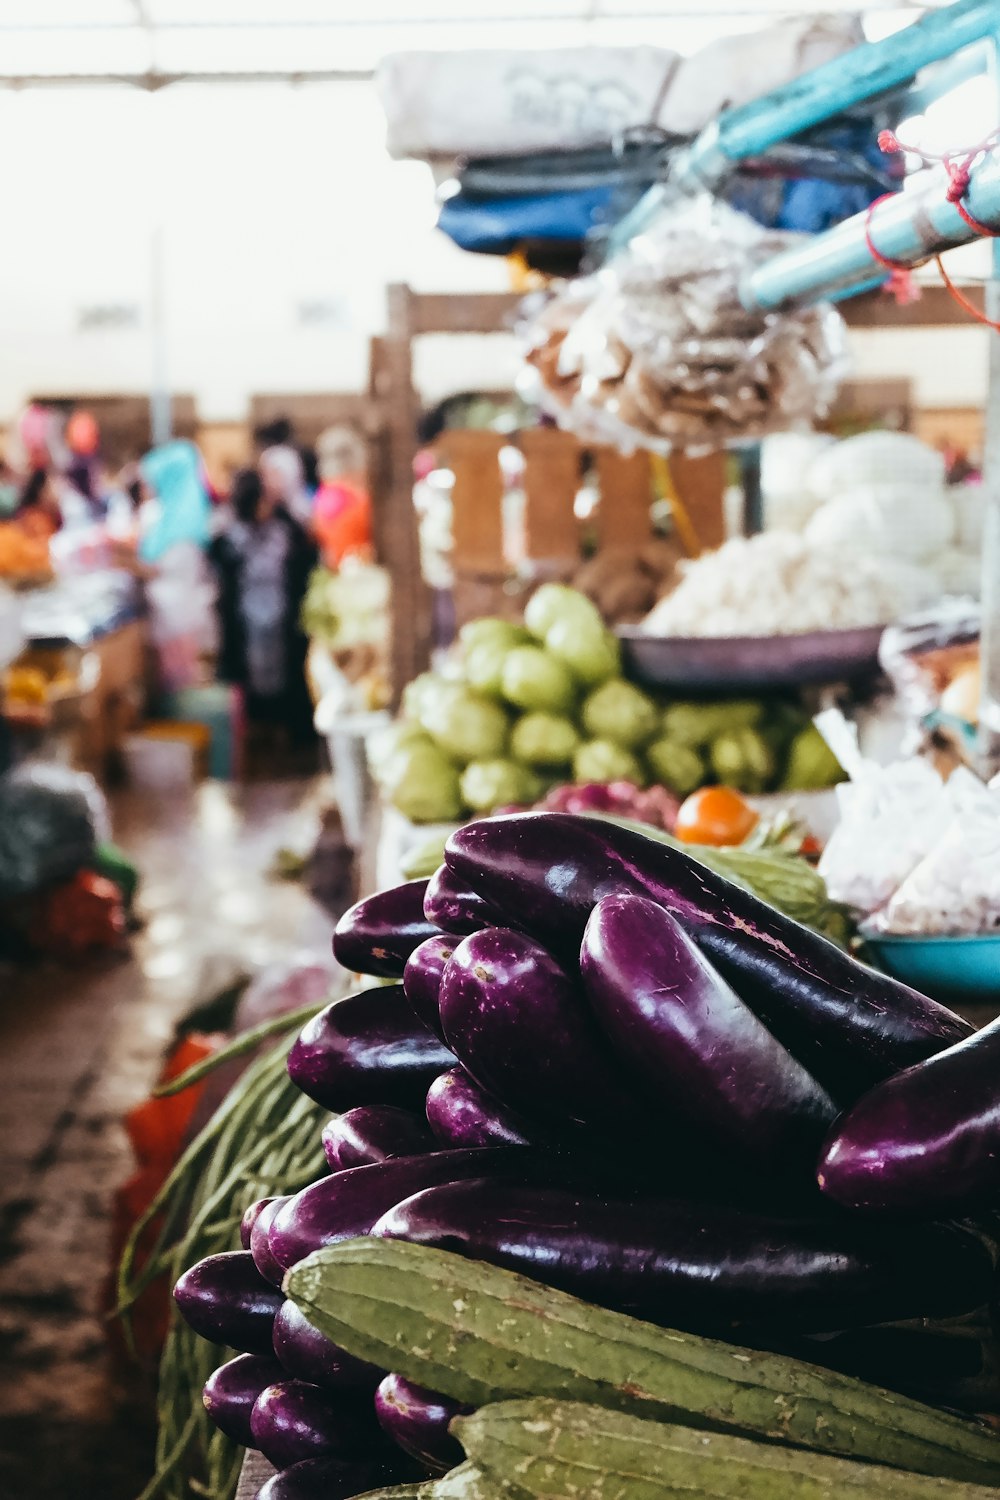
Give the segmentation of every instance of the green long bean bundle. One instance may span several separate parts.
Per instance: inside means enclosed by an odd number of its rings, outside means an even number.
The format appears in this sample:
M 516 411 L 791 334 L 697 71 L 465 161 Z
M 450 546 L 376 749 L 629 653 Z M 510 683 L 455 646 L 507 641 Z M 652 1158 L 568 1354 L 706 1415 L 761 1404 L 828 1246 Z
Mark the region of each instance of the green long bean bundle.
M 322 1007 L 313 1005 L 255 1028 L 160 1091 L 177 1093 L 228 1060 L 246 1054 L 280 1033 L 281 1039 L 253 1060 L 205 1127 L 185 1151 L 157 1195 L 133 1229 L 122 1256 L 118 1277 L 118 1310 L 130 1339 L 130 1310 L 147 1287 L 164 1275 L 172 1284 L 187 1268 L 206 1256 L 239 1248 L 239 1225 L 246 1206 L 261 1197 L 294 1193 L 325 1170 L 319 1130 L 329 1113 L 302 1094 L 288 1078 L 285 1061 L 300 1025 Z M 158 1377 L 156 1469 L 139 1500 L 189 1500 L 192 1495 L 229 1500 L 236 1490 L 242 1451 L 212 1425 L 203 1407 L 201 1391 L 210 1374 L 229 1354 L 196 1335 L 172 1308 Z M 159 1220 L 159 1229 L 143 1265 L 138 1265 L 138 1249 L 150 1225 Z

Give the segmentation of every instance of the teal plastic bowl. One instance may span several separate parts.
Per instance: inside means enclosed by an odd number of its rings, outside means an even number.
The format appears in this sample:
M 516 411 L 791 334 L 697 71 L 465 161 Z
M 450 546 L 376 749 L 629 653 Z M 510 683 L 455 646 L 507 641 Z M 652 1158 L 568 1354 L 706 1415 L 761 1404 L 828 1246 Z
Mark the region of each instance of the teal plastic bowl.
M 859 930 L 881 966 L 896 978 L 933 997 L 975 1004 L 1000 1003 L 1000 931 L 983 935 L 923 936 L 889 935 L 873 931 L 864 923 Z

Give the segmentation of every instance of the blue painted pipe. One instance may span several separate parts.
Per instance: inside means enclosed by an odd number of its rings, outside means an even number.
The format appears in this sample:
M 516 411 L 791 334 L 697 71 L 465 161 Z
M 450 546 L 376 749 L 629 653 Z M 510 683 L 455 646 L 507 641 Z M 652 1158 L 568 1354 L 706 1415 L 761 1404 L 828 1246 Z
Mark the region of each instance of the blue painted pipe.
M 952 5 L 925 14 L 920 20 L 878 43 L 865 44 L 796 79 L 763 98 L 722 114 L 717 124 L 708 128 L 672 166 L 671 181 L 688 190 L 711 186 L 724 179 L 733 166 L 849 108 L 887 92 L 915 77 L 919 70 L 995 33 L 999 0 L 958 0 Z
M 879 263 L 871 254 L 866 240 L 867 214 L 860 214 L 803 244 L 774 257 L 748 274 L 741 288 L 741 300 L 748 309 L 770 310 L 796 303 L 806 303 L 841 293 L 856 292 L 882 275 Z M 926 188 L 901 193 L 879 205 L 871 215 L 870 235 L 878 251 L 888 259 L 912 266 L 931 254 L 972 242 L 980 237 L 947 199 L 945 174 L 936 172 Z M 971 185 L 964 202 L 971 216 L 990 229 L 1000 229 L 1000 151 L 994 151 L 973 171 Z

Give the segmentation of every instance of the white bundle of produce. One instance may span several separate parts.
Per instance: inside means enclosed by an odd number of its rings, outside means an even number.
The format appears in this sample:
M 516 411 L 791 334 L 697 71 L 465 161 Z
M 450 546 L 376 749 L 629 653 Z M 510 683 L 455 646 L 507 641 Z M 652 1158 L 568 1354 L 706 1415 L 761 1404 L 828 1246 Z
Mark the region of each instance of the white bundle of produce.
M 840 819 L 820 859 L 819 872 L 825 880 L 830 898 L 869 916 L 885 905 L 937 843 L 952 822 L 955 800 L 968 773 L 957 772 L 947 784 L 930 762 L 915 757 L 881 766 L 865 759 L 850 768 L 851 780 L 836 787 Z
M 912 935 L 985 933 L 1000 927 L 1000 790 L 987 788 L 967 771 L 955 771 L 947 784 L 948 821 L 926 854 L 903 881 L 872 924 L 885 933 Z

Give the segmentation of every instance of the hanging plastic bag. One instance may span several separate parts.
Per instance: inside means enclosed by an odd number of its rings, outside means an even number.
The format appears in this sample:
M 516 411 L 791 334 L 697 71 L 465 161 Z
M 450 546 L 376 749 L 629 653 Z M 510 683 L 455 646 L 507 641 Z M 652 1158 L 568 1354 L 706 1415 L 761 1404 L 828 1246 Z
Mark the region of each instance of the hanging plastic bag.
M 842 320 L 831 306 L 768 314 L 747 311 L 740 302 L 739 287 L 751 268 L 793 243 L 792 237 L 763 230 L 750 219 L 706 195 L 676 203 L 600 272 L 559 297 L 526 332 L 527 358 L 538 370 L 547 402 L 560 424 L 584 436 L 666 452 L 675 447 L 691 451 L 716 449 L 815 420 L 831 403 L 846 367 L 846 336 Z

